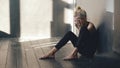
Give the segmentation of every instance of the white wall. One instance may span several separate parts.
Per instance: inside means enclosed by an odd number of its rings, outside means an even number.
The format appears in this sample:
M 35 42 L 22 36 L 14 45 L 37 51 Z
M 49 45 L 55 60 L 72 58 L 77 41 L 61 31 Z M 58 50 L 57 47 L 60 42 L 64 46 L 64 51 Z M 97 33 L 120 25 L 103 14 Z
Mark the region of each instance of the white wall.
M 50 23 L 52 20 L 52 7 L 53 9 L 52 4 L 52 0 L 43 0 L 45 1 L 41 0 L 21 0 L 20 3 L 21 7 L 20 9 L 21 15 L 20 19 L 21 17 L 21 38 L 24 39 L 38 39 L 45 38 L 49 38 L 51 34 L 50 33 L 50 24 L 52 23 Z
M 94 23 L 97 28 L 98 26 L 99 25 L 104 12 L 105 12 L 105 7 L 106 3 L 105 5 L 106 1 L 104 0 L 77 0 L 77 3 L 80 7 L 81 5 L 81 9 L 82 7 L 85 11 L 86 10 L 88 16 L 88 20 Z
M 10 34 L 10 24 L 9 11 L 9 0 L 0 0 L 0 31 L 5 33 Z
M 114 12 L 114 0 L 107 0 L 106 7 L 106 11 L 113 12 Z
M 21 21 L 21 39 L 41 39 L 59 36 L 63 36 L 68 26 L 65 26 L 65 24 L 70 24 L 70 26 L 72 26 L 73 18 L 72 19 L 73 15 L 73 11 L 71 6 L 69 5 L 73 3 L 73 0 L 20 0 L 21 9 L 20 7 L 21 17 L 20 16 Z
M 4 36 L 5 33 L 5 38 L 6 36 L 15 37 L 20 37 L 21 40 L 25 40 L 30 39 L 28 40 L 41 39 L 53 37 L 63 36 L 67 31 L 72 30 L 73 30 L 73 0 L 14 0 L 0 0 L 0 38 Z M 3 35 L 3 36 L 1 36 L 2 33 Z

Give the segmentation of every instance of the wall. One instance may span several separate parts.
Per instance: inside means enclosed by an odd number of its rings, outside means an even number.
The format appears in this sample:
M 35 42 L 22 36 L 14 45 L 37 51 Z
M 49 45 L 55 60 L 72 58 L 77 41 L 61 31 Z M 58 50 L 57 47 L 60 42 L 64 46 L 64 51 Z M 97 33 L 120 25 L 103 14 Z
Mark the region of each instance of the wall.
M 103 14 L 105 11 L 105 2 L 107 1 L 103 0 L 91 0 L 93 1 L 86 0 L 77 0 L 77 4 L 81 6 L 81 8 L 82 8 L 87 11 L 88 19 L 90 21 L 94 23 L 97 28 L 98 26 L 99 25 L 102 18 Z
M 8 36 L 13 38 L 14 37 L 20 37 L 20 40 L 30 40 L 41 39 L 53 37 L 63 36 L 67 31 L 72 30 L 73 30 L 72 25 L 73 27 L 73 0 L 0 0 L 0 26 L 0 37 L 8 37 Z
M 51 30 L 50 25 L 50 21 L 52 21 L 52 7 L 53 9 L 52 4 L 52 0 L 43 0 L 45 1 L 41 0 L 21 0 L 20 3 L 21 7 L 20 9 L 21 15 L 20 19 L 21 17 L 21 39 L 33 39 L 46 38 L 50 37 L 50 28 Z
M 0 37 L 4 37 L 9 35 L 10 33 L 10 20 L 9 15 L 10 17 L 9 12 L 9 1 L 7 0 L 0 0 Z
M 113 22 L 113 16 L 114 14 L 113 9 L 114 11 L 113 6 L 113 2 L 114 4 L 113 0 L 89 0 L 91 1 L 87 0 L 77 0 L 77 5 L 81 6 L 81 7 L 87 11 L 88 17 L 88 21 L 89 21 L 95 24 L 96 29 L 97 27 L 98 35 L 98 41 L 99 39 L 98 46 L 98 52 L 100 53 L 112 51 L 113 43 L 113 25 L 114 27 Z
M 21 12 L 21 38 L 24 39 L 41 39 L 53 37 L 63 36 L 67 31 L 72 29 L 73 12 L 72 8 L 73 0 L 21 0 L 21 10 L 20 8 Z
M 14 0 L 16 1 L 12 0 L 8 1 L 10 0 L 0 0 L 0 26 L 1 24 L 0 29 L 0 38 L 16 37 L 20 37 L 20 33 L 21 35 L 20 30 L 20 4 L 19 0 Z
M 113 50 L 116 52 L 120 54 L 120 7 L 119 9 L 120 5 L 120 0 L 115 0 L 114 5 L 115 7 L 114 12 L 115 10 L 114 19 L 114 45 Z

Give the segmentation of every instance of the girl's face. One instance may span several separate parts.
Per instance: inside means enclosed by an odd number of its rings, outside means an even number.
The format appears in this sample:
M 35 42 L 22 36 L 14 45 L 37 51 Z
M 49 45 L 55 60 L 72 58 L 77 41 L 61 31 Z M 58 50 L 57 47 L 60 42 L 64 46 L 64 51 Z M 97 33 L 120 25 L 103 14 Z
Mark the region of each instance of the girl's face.
M 80 26 L 83 26 L 86 22 L 86 18 L 78 17 L 76 17 L 76 22 L 80 24 Z

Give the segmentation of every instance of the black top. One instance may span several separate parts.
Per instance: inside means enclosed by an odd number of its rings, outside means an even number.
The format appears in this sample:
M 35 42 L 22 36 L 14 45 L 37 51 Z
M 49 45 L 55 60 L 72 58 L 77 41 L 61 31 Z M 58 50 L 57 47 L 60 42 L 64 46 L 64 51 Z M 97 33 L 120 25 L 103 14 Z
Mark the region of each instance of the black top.
M 81 27 L 78 39 L 77 44 L 78 50 L 81 54 L 88 55 L 93 55 L 95 53 L 97 45 L 96 44 L 96 31 L 90 32 L 87 28 L 89 24 L 89 23 L 88 21 L 87 25 Z

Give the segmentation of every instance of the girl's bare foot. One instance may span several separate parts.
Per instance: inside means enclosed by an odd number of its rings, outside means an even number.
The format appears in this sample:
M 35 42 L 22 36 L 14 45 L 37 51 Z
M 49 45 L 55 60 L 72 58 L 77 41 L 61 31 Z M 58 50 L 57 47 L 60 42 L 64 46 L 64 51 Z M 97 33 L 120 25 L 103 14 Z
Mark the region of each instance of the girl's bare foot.
M 75 48 L 74 49 L 70 55 L 64 58 L 64 60 L 69 60 L 78 59 L 78 54 L 77 56 L 78 50 L 79 49 Z
M 75 55 L 70 55 L 62 59 L 67 60 L 71 60 L 78 59 L 78 56 L 77 55 L 73 56 Z
M 40 58 L 38 59 L 54 59 L 55 57 L 55 55 L 45 55 Z
M 54 59 L 55 58 L 55 54 L 57 51 L 58 50 L 54 47 L 48 52 L 49 53 L 45 55 L 40 58 L 41 59 Z

